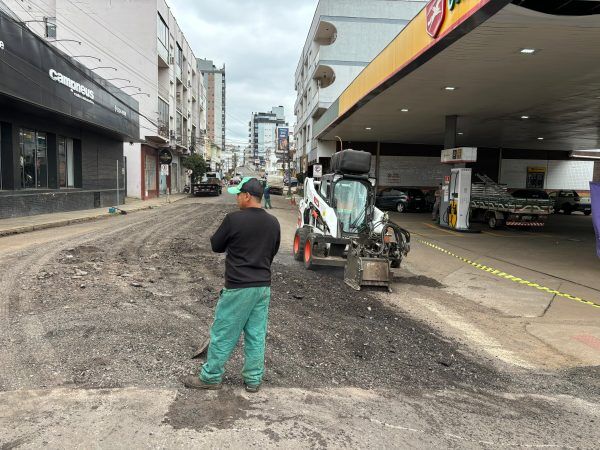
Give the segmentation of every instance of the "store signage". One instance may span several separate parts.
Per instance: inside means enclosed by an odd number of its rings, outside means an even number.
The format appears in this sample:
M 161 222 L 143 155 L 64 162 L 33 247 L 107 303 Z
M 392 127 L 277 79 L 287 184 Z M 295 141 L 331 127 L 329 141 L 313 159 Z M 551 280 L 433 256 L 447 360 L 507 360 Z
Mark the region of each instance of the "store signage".
M 122 115 L 123 117 L 127 117 L 127 113 L 126 110 L 123 109 L 116 105 L 115 104 L 114 109 L 115 113 Z
M 80 83 L 75 81 L 68 77 L 58 72 L 54 69 L 49 69 L 49 77 L 54 81 L 68 87 L 75 96 L 83 100 L 93 104 L 94 96 L 94 91 L 86 87 Z
M 3 41 L 1 39 L 0 41 L 0 50 L 5 50 L 5 45 Z
M 477 161 L 477 148 L 469 147 L 463 147 L 459 148 L 449 149 L 442 150 L 441 157 L 441 163 L 445 164 L 468 163 Z
M 172 158 L 173 160 L 172 154 L 169 149 L 164 149 L 160 151 L 159 157 L 160 163 L 163 165 L 168 165 L 172 163 Z
M 436 38 L 440 30 L 444 20 L 446 13 L 446 0 L 430 0 L 426 6 L 426 28 L 427 32 L 432 38 Z M 452 8 L 454 8 L 454 4 L 453 2 Z

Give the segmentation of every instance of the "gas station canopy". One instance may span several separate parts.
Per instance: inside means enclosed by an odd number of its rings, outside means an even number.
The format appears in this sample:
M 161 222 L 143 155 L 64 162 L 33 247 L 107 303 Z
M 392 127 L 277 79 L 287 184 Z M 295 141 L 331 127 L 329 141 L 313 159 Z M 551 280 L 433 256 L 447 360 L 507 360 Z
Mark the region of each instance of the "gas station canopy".
M 345 141 L 372 141 L 440 145 L 444 143 L 446 116 L 458 116 L 457 144 L 482 147 L 551 150 L 580 150 L 600 148 L 600 1 L 546 1 L 547 8 L 536 6 L 542 3 L 523 0 L 432 0 L 390 44 L 376 57 L 331 106 L 315 126 L 315 136 L 323 140 L 334 140 L 337 135 Z M 572 8 L 562 9 L 556 5 L 570 3 Z

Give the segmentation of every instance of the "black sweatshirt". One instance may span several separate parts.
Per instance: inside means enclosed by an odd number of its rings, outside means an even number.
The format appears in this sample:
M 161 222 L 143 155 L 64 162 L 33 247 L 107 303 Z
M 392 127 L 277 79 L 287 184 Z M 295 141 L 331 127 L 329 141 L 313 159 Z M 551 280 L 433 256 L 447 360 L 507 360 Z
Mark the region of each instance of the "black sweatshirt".
M 274 257 L 278 252 L 280 244 L 280 225 L 276 218 L 260 208 L 247 208 L 227 215 L 218 229 L 211 238 L 211 244 L 213 252 L 222 253 L 227 252 L 225 278 L 225 288 L 230 289 L 271 286 L 271 265 Z

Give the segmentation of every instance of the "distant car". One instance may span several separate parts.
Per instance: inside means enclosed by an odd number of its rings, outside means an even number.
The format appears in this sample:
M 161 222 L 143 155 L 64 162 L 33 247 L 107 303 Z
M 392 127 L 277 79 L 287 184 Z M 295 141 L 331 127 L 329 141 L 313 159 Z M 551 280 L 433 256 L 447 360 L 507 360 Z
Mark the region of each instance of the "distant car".
M 293 177 L 291 179 L 291 185 L 292 187 L 296 187 L 298 185 L 298 181 L 297 178 Z M 285 186 L 289 186 L 287 185 L 289 184 L 287 179 L 285 179 L 284 182 Z
M 525 199 L 531 199 L 535 200 L 536 199 L 545 200 L 549 199 L 549 195 L 545 191 L 537 189 L 519 189 L 521 190 L 514 191 L 511 195 L 516 198 Z
M 590 197 L 581 197 L 576 190 L 559 190 L 561 191 L 552 192 L 549 196 L 554 202 L 555 208 L 555 212 L 563 211 L 564 214 L 568 215 L 575 211 L 580 211 L 587 215 L 591 215 L 591 201 Z
M 427 204 L 424 193 L 420 189 L 401 187 L 393 187 L 385 189 L 378 194 L 376 198 L 376 205 L 379 209 L 386 210 L 395 210 L 401 213 L 407 211 L 427 211 Z

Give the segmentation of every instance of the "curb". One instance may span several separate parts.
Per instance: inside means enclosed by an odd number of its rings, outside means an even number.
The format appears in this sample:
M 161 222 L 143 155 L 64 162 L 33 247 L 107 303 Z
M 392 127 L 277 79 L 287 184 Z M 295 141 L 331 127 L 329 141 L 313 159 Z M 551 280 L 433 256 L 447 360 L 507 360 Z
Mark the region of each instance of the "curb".
M 79 217 L 40 224 L 17 227 L 5 230 L 0 230 L 0 238 L 20 234 L 47 229 L 56 228 L 76 224 L 94 221 L 107 218 L 118 216 L 117 214 L 103 213 L 87 217 Z M 181 200 L 189 198 L 190 197 L 184 196 L 183 197 L 172 199 L 170 203 L 166 203 L 151 205 L 143 205 L 138 208 L 133 208 L 129 210 L 123 210 L 128 214 L 146 210 L 158 208 L 175 203 Z

